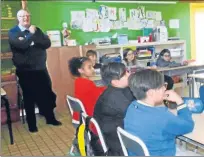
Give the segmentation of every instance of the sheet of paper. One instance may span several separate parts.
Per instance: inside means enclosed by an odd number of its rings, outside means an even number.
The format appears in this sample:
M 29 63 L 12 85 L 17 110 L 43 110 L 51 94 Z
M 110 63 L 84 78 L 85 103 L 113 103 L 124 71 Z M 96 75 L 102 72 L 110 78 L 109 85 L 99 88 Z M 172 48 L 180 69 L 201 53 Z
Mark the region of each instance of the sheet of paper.
M 115 29 L 113 30 L 117 29 L 121 29 L 122 28 L 121 23 L 120 21 L 110 21 L 111 25 L 111 29 Z
M 119 20 L 125 22 L 123 21 L 127 21 L 126 12 L 126 8 L 119 8 Z
M 92 20 L 94 19 L 89 18 L 85 18 L 83 21 L 83 28 L 82 28 L 84 32 L 92 32 L 97 30 L 97 25 L 96 21 Z
M 85 11 L 71 11 L 71 28 L 74 29 L 82 29 L 83 25 L 83 21 L 85 17 Z
M 156 12 L 154 11 L 146 11 L 146 18 L 149 19 L 156 19 Z
M 110 23 L 109 19 L 99 19 L 99 25 L 98 25 L 100 33 L 101 32 L 109 32 L 111 27 L 110 24 Z
M 141 30 L 141 21 L 139 19 L 135 20 L 134 20 L 130 18 L 129 18 L 127 22 L 128 28 L 130 30 Z
M 108 7 L 108 12 L 109 20 L 117 20 L 117 8 L 115 7 Z
M 178 29 L 180 26 L 179 19 L 170 19 L 169 22 L 169 28 L 171 28 Z
M 47 31 L 47 35 L 48 35 L 51 42 L 51 47 L 60 47 L 61 45 L 61 40 L 60 31 L 56 30 L 49 30 L 51 31 Z
M 154 20 L 148 20 L 145 28 L 154 28 Z
M 94 9 L 86 9 L 86 17 L 83 22 L 83 31 L 85 32 L 89 32 L 98 31 L 97 25 L 98 23 L 99 17 L 98 10 Z
M 139 17 L 139 11 L 136 9 L 131 9 L 129 10 L 130 14 L 129 12 L 130 18 L 132 20 L 137 20 Z
M 86 9 L 86 18 L 93 19 L 98 19 L 99 17 L 98 10 L 94 9 Z
M 160 12 L 156 12 L 156 15 L 155 20 L 157 21 L 161 21 L 162 19 L 162 13 Z
M 105 19 L 109 17 L 108 14 L 109 14 L 108 7 L 104 5 L 101 5 L 99 8 L 99 18 L 101 19 Z

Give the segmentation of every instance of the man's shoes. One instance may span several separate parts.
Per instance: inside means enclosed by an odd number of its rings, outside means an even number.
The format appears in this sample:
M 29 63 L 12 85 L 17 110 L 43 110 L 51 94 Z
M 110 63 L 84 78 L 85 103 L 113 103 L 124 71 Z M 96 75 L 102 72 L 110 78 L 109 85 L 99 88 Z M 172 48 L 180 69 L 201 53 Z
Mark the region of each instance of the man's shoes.
M 60 121 L 56 120 L 51 120 L 53 121 L 48 121 L 47 124 L 50 124 L 56 126 L 61 126 L 62 124 Z
M 34 128 L 29 128 L 29 130 L 31 133 L 35 133 L 38 132 L 38 128 L 36 127 Z

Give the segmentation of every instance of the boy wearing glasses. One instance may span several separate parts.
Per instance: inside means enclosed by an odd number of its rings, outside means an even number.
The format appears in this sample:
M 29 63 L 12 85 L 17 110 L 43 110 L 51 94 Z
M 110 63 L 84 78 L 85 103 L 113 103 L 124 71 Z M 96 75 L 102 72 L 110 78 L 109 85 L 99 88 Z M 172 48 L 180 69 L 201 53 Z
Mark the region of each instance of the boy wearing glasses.
M 154 70 L 146 69 L 137 72 L 130 76 L 129 83 L 130 88 L 137 100 L 133 101 L 128 108 L 126 115 L 124 119 L 124 126 L 125 130 L 143 140 L 147 147 L 151 156 L 171 156 L 178 155 L 178 150 L 175 143 L 176 137 L 181 135 L 186 134 L 192 131 L 194 127 L 194 123 L 192 119 L 192 114 L 184 103 L 182 99 L 177 93 L 172 90 L 166 91 L 166 85 L 164 82 L 164 76 L 159 72 Z M 167 107 L 163 106 L 159 106 L 165 100 L 177 103 L 177 114 L 173 114 Z M 129 152 L 129 155 L 137 155 L 130 152 Z

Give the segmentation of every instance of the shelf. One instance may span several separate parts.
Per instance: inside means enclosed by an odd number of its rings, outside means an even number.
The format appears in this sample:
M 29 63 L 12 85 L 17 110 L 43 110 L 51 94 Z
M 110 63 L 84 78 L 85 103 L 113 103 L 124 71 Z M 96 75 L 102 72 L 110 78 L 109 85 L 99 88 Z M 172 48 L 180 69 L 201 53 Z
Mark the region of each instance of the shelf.
M 117 45 L 112 45 L 98 46 L 100 45 L 96 46 L 96 49 L 111 49 L 118 48 L 131 47 L 135 47 L 133 46 L 137 47 L 141 47 L 156 46 L 169 45 L 184 44 L 185 44 L 185 40 L 178 40 L 174 41 L 160 42 L 150 42 L 144 43 L 128 44 L 123 45 L 115 44 Z
M 9 31 L 9 29 L 1 29 L 1 31 Z
M 13 17 L 1 17 L 1 20 L 15 20 L 17 18 Z

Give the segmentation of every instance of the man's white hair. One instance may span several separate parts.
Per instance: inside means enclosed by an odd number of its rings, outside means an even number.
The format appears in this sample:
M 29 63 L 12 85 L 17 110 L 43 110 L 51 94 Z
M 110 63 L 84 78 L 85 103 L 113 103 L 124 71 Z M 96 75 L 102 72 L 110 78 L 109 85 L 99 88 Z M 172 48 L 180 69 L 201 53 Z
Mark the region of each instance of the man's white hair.
M 25 12 L 29 13 L 29 11 L 24 9 L 22 9 L 18 11 L 17 14 L 17 15 L 18 20 L 20 16 Z

